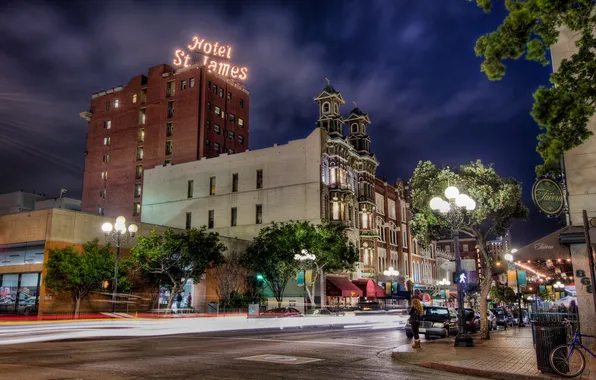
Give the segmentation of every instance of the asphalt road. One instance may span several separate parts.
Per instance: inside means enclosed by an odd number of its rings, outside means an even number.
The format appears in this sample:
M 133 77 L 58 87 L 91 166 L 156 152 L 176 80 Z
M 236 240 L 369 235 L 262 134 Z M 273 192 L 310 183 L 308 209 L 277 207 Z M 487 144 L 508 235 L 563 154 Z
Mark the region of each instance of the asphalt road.
M 132 379 L 309 379 L 429 379 L 437 380 L 474 379 L 470 377 L 411 366 L 393 362 L 390 357 L 391 350 L 398 345 L 410 343 L 402 330 L 346 329 L 306 329 L 296 331 L 211 333 L 153 337 L 43 342 L 0 346 L 0 380 L 109 380 Z M 310 362 L 303 358 L 317 359 Z

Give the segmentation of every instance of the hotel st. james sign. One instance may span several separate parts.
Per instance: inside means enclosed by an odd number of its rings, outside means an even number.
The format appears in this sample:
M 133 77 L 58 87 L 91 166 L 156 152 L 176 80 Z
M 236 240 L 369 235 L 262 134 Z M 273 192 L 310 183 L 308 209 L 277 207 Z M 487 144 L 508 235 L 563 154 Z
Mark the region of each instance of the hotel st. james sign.
M 560 214 L 564 207 L 564 195 L 560 185 L 554 180 L 550 178 L 542 178 L 537 180 L 532 189 L 532 195 L 534 202 L 541 212 L 542 212 L 549 216 L 556 216 Z
M 202 64 L 207 67 L 208 71 L 230 78 L 244 81 L 247 77 L 247 68 L 238 66 L 231 65 L 227 60 L 231 59 L 232 48 L 228 45 L 220 45 L 219 42 L 212 43 L 199 37 L 194 37 L 191 44 L 187 45 L 189 50 L 203 56 L 202 60 Z M 184 50 L 178 48 L 174 54 L 173 64 L 178 67 L 189 67 L 193 61 L 191 55 Z

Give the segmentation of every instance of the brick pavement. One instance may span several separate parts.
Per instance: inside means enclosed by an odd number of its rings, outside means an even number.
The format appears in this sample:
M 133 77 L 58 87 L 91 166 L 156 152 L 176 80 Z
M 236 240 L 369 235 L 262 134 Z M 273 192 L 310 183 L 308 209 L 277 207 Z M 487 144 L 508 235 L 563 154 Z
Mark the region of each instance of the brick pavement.
M 533 345 L 531 327 L 516 328 L 491 332 L 491 339 L 487 341 L 475 340 L 475 348 L 457 348 L 453 346 L 453 338 L 426 341 L 422 338 L 422 350 L 413 350 L 410 345 L 403 345 L 395 348 L 391 354 L 394 359 L 422 366 L 459 373 L 497 379 L 558 379 L 555 375 L 543 373 L 537 369 L 535 351 Z M 596 371 L 593 364 L 591 371 L 589 364 L 579 380 L 596 380 Z M 589 360 L 590 355 L 586 353 L 586 359 Z

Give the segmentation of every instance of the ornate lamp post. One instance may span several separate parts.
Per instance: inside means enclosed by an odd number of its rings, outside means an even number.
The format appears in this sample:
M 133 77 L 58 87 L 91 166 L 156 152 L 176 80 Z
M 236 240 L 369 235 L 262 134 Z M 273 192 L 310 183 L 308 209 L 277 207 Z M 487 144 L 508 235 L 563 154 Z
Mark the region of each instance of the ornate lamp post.
M 105 235 L 107 240 L 116 243 L 116 256 L 114 274 L 113 284 L 112 288 L 113 292 L 112 297 L 112 312 L 116 312 L 116 302 L 118 287 L 118 271 L 120 251 L 121 245 L 131 242 L 134 238 L 138 228 L 136 224 L 130 224 L 127 230 L 125 217 L 119 215 L 114 224 L 107 222 L 103 224 L 101 228 Z
M 455 339 L 455 347 L 464 346 L 473 347 L 473 338 L 466 332 L 464 303 L 463 296 L 463 286 L 467 281 L 465 272 L 462 272 L 459 244 L 459 230 L 461 226 L 466 224 L 467 211 L 473 211 L 476 207 L 475 201 L 465 194 L 460 194 L 459 190 L 454 186 L 450 186 L 445 190 L 444 194 L 448 201 L 446 201 L 439 197 L 435 197 L 431 199 L 430 204 L 431 209 L 445 215 L 449 219 L 454 245 L 456 265 L 457 283 L 458 317 L 458 334 Z
M 316 260 L 316 256 L 314 254 L 310 254 L 307 249 L 302 249 L 301 254 L 296 254 L 294 255 L 294 259 L 302 263 L 305 263 L 302 265 L 303 271 L 302 269 L 303 275 L 303 301 L 305 306 L 304 308 L 306 313 L 306 277 L 305 279 L 306 263 L 308 261 L 312 261 Z M 314 293 L 313 296 L 314 298 Z
M 515 271 L 516 275 L 516 288 L 518 304 L 518 311 L 519 315 L 518 322 L 518 327 L 523 327 L 523 318 L 521 306 L 521 296 L 519 282 L 517 265 L 514 263 L 512 254 L 517 252 L 517 249 L 512 249 L 511 252 L 506 254 L 504 259 L 514 266 Z

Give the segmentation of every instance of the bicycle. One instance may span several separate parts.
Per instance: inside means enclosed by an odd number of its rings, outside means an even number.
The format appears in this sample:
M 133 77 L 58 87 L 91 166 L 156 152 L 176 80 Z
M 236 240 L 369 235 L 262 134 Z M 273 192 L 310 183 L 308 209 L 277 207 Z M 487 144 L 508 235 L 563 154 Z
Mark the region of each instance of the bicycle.
M 582 344 L 579 338 L 581 337 L 596 338 L 596 336 L 581 334 L 579 332 L 575 332 L 571 344 L 559 345 L 552 350 L 549 357 L 550 365 L 554 372 L 563 377 L 572 378 L 581 375 L 585 368 L 586 363 L 584 355 L 576 346 L 579 346 L 596 358 L 596 354 Z M 566 321 L 566 327 L 571 327 L 570 321 Z

